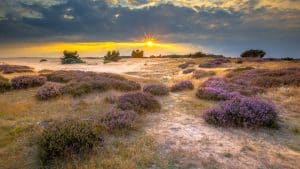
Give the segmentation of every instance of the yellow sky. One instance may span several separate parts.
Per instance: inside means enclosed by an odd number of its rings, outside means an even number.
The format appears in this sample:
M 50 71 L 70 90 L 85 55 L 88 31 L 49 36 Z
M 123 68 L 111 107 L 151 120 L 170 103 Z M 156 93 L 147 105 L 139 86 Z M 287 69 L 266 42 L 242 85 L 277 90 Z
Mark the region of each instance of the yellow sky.
M 192 53 L 200 50 L 204 50 L 199 47 L 190 44 L 170 43 L 161 43 L 155 42 L 150 45 L 146 42 L 78 42 L 74 43 L 56 42 L 57 43 L 33 44 L 24 44 L 4 45 L 0 46 L 0 57 L 59 57 L 62 55 L 62 51 L 67 50 L 74 50 L 78 51 L 81 57 L 102 57 L 107 51 L 112 50 L 119 50 L 121 53 L 121 55 L 126 55 L 130 54 L 132 50 L 144 50 L 146 56 L 163 54 L 183 54 Z

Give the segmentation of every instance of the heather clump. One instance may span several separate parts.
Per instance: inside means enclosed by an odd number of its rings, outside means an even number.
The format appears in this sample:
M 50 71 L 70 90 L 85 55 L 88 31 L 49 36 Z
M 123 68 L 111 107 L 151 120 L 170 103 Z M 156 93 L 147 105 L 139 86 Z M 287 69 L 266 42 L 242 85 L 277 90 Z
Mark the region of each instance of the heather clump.
M 192 82 L 188 80 L 183 80 L 181 81 L 180 81 L 171 86 L 171 89 L 169 89 L 173 92 L 177 92 L 185 90 L 193 90 L 194 88 L 194 86 Z
M 77 96 L 81 96 L 89 93 L 92 91 L 92 87 L 89 83 L 85 82 L 79 82 L 75 81 L 70 83 L 69 83 L 64 86 L 63 89 L 64 93 L 67 93 L 75 97 Z
M 47 78 L 42 76 L 20 76 L 16 77 L 11 80 L 11 84 L 14 89 L 23 89 L 27 88 L 40 86 L 44 84 L 47 80 Z
M 160 96 L 167 95 L 169 94 L 169 90 L 168 87 L 162 84 L 147 84 L 143 87 L 143 91 L 147 93 L 149 93 L 153 95 Z
M 195 71 L 195 69 L 191 69 L 193 68 L 189 69 L 186 69 L 181 72 L 184 74 L 189 74 Z
M 6 92 L 7 91 L 11 89 L 11 83 L 8 81 L 10 80 L 3 77 L 0 75 L 0 93 Z
M 227 59 L 225 58 L 217 58 L 215 59 L 206 61 L 206 62 L 199 64 L 199 67 L 206 68 L 214 68 L 226 63 L 227 63 L 231 62 Z
M 131 93 L 127 93 L 120 96 L 117 103 L 117 107 L 123 110 L 132 110 L 139 113 L 148 112 L 152 112 L 159 111 L 161 108 L 161 106 L 159 102 L 150 94 L 142 92 L 129 92 Z
M 16 65 L 0 64 L 0 72 L 4 73 L 2 74 L 18 73 L 33 72 L 33 68 L 27 66 L 17 65 Z
M 228 100 L 232 99 L 236 97 L 238 97 L 241 95 L 237 92 L 230 92 L 225 90 L 221 88 L 206 87 L 202 87 L 197 90 L 196 95 L 199 98 L 209 100 L 214 100 L 218 101 L 223 100 Z
M 135 112 L 131 110 L 122 110 L 114 108 L 108 112 L 102 117 L 101 122 L 111 131 L 115 129 L 129 129 L 133 127 L 134 123 L 138 116 L 139 115 Z
M 209 76 L 212 76 L 216 74 L 214 71 L 207 71 L 199 70 L 195 70 L 193 73 L 193 78 L 198 79 Z
M 195 62 L 193 61 L 186 61 L 185 63 L 178 65 L 179 68 L 184 69 L 185 69 L 191 65 L 195 64 Z
M 220 126 L 237 127 L 275 127 L 277 120 L 278 116 L 278 112 L 276 108 L 272 103 L 262 99 L 255 97 L 239 97 L 226 101 L 222 102 L 217 106 L 209 110 L 204 114 L 204 118 L 208 123 Z
M 64 85 L 58 83 L 50 82 L 49 82 L 45 84 L 39 88 L 38 87 L 37 94 L 37 98 L 41 100 L 47 100 L 53 98 L 54 98 L 63 94 L 64 90 L 63 91 Z
M 42 131 L 42 133 L 38 136 L 36 141 L 37 143 L 38 157 L 40 162 L 44 165 L 48 164 L 52 160 L 70 157 L 73 155 L 85 153 L 91 150 L 95 146 L 103 144 L 104 140 L 104 130 L 103 126 L 87 121 L 76 119 L 71 119 L 73 120 L 56 121 L 52 123 Z

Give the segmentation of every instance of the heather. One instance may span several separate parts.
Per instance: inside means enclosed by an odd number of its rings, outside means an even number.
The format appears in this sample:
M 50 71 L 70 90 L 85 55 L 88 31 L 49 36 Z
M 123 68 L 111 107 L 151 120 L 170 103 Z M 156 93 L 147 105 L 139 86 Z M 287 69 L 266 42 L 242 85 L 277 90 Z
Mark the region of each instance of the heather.
M 135 112 L 131 110 L 122 110 L 114 108 L 108 112 L 102 117 L 101 122 L 111 131 L 115 129 L 129 129 L 133 127 L 134 123 L 138 116 L 139 115 Z
M 194 86 L 192 82 L 188 80 L 184 80 L 180 81 L 172 85 L 170 90 L 173 92 L 177 92 L 185 90 L 193 90 L 194 88 Z
M 143 87 L 143 91 L 147 93 L 149 93 L 153 95 L 160 96 L 167 95 L 169 94 L 169 90 L 168 87 L 163 84 L 147 84 Z
M 17 77 L 16 77 L 11 80 L 11 84 L 14 89 L 23 89 L 27 88 L 40 86 L 44 84 L 47 80 L 48 79 L 42 76 L 19 76 Z
M 120 96 L 117 102 L 117 107 L 123 110 L 132 110 L 139 113 L 148 112 L 152 112 L 159 111 L 161 108 L 161 106 L 159 102 L 150 94 L 142 92 L 129 92 L 131 93 L 127 93 Z
M 241 95 L 237 92 L 229 92 L 221 88 L 205 87 L 201 87 L 203 88 L 199 88 L 196 93 L 196 96 L 201 99 L 212 100 L 218 100 L 216 101 L 224 100 L 228 100 L 232 99 L 236 97 L 238 97 Z
M 200 70 L 196 70 L 194 71 L 193 72 L 193 78 L 198 79 L 209 76 L 211 76 L 215 75 L 215 72 L 213 71 L 208 71 Z
M 47 100 L 53 98 L 54 98 L 63 94 L 64 90 L 63 91 L 64 85 L 58 83 L 50 82 L 49 82 L 47 83 L 42 86 L 38 88 L 37 93 L 37 98 L 41 100 Z
M 10 80 L 3 77 L 0 75 L 0 93 L 2 93 L 11 89 L 11 85 L 9 81 Z
M 74 154 L 80 154 L 85 153 L 91 150 L 94 146 L 102 144 L 104 140 L 103 133 L 103 128 L 101 125 L 97 125 L 91 122 L 80 120 L 74 119 L 69 120 L 56 121 L 51 124 L 43 130 L 41 134 L 36 138 L 37 147 L 38 151 L 38 156 L 39 160 L 43 165 L 48 164 L 51 160 L 65 158 L 70 157 Z
M 184 74 L 189 74 L 195 71 L 195 69 L 191 69 L 193 68 L 189 69 L 186 69 L 181 72 Z
M 226 63 L 227 63 L 231 62 L 227 59 L 225 58 L 217 58 L 215 59 L 206 61 L 206 62 L 199 64 L 199 67 L 206 68 L 214 68 L 222 65 Z
M 179 68 L 184 69 L 185 69 L 191 65 L 195 64 L 195 62 L 193 61 L 186 61 L 185 63 L 178 65 Z
M 277 122 L 278 116 L 278 111 L 273 103 L 267 101 L 257 97 L 239 97 L 230 100 L 219 103 L 219 105 L 207 111 L 204 115 L 204 119 L 209 123 L 214 124 L 219 126 L 238 127 L 275 127 Z
M 0 72 L 4 73 L 2 74 L 18 73 L 33 72 L 33 68 L 27 66 L 17 65 L 16 65 L 0 64 Z

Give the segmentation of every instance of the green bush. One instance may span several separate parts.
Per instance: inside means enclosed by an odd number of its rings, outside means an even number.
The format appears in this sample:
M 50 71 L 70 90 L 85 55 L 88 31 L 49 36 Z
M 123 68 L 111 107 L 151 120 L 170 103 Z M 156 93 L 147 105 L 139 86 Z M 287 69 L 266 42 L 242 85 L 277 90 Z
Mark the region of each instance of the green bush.
M 138 50 L 133 50 L 131 56 L 133 58 L 143 58 L 144 56 L 144 51 L 140 50 L 142 51 Z
M 78 51 L 66 51 L 66 49 L 63 53 L 64 55 L 62 59 L 61 57 L 61 63 L 64 64 L 71 64 L 84 63 L 79 56 L 80 55 L 76 52 Z
M 52 123 L 42 131 L 42 132 L 37 138 L 37 143 L 38 157 L 42 165 L 48 164 L 49 161 L 64 157 L 67 157 L 74 154 L 81 154 L 87 152 L 97 145 L 101 145 L 104 140 L 103 136 L 105 131 L 103 126 L 90 122 L 77 119 L 71 119 L 73 120 L 56 121 Z
M 11 84 L 8 79 L 4 78 L 5 77 L 0 76 L 0 93 L 2 93 L 11 89 Z
M 108 51 L 106 55 L 104 57 L 104 63 L 112 62 L 116 62 L 120 60 L 121 58 L 120 59 L 120 55 L 119 51 L 114 50 L 112 51 Z
M 263 58 L 265 55 L 266 54 L 265 51 L 261 50 L 256 50 L 250 49 L 252 50 L 247 50 L 242 53 L 241 56 L 241 57 L 250 58 Z

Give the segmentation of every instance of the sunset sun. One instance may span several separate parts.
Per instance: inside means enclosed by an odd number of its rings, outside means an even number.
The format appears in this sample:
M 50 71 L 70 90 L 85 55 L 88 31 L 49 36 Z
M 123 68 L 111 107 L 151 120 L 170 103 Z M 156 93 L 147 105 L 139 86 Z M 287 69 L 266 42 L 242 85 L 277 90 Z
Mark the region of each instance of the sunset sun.
M 151 41 L 147 41 L 146 44 L 148 47 L 152 47 L 154 43 L 150 40 Z

